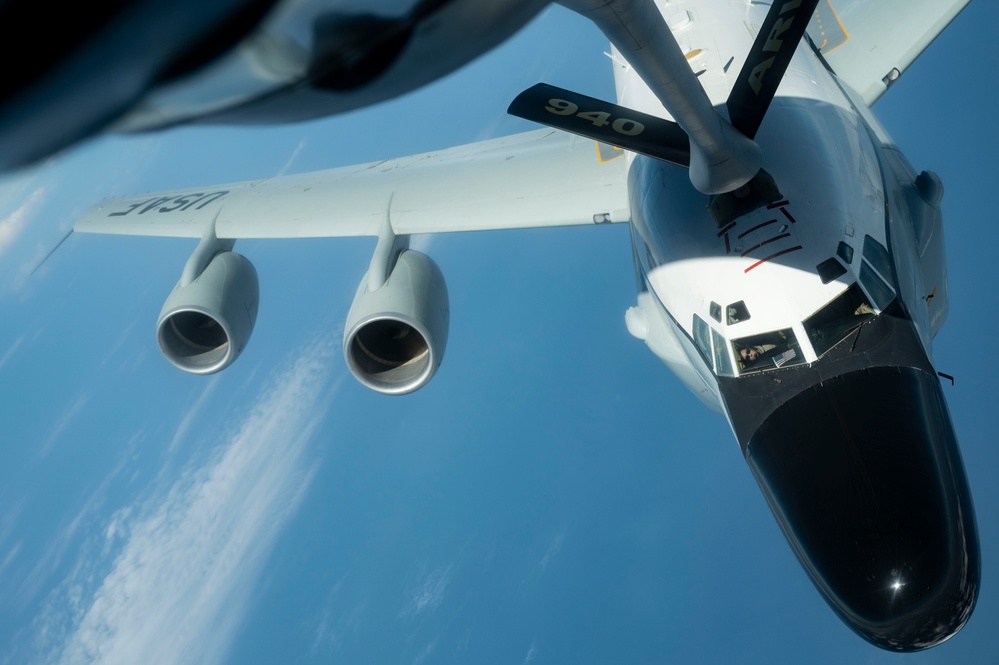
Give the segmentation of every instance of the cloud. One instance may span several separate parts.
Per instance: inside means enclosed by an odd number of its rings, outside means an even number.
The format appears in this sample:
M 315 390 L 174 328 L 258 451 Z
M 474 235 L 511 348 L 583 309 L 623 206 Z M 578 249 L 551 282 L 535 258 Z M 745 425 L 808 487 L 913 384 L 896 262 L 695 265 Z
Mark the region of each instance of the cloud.
M 108 493 L 114 481 L 125 469 L 129 460 L 133 455 L 135 447 L 144 437 L 141 432 L 132 436 L 124 446 L 118 462 L 81 504 L 82 505 L 60 530 L 59 536 L 47 546 L 43 555 L 37 558 L 28 572 L 20 576 L 18 587 L 10 595 L 11 600 L 20 608 L 24 608 L 39 594 L 46 583 L 62 563 L 67 554 L 74 551 L 79 545 L 77 537 L 85 532 L 89 523 L 105 505 Z M 58 430 L 64 430 L 69 421 L 64 417 Z
M 67 429 L 72 422 L 83 410 L 89 400 L 89 394 L 84 393 L 79 395 L 72 405 L 60 416 L 51 432 L 44 442 L 39 446 L 38 457 L 42 459 L 48 456 L 58 439 Z
M 438 568 L 430 572 L 411 589 L 408 602 L 400 614 L 400 618 L 410 618 L 429 610 L 434 610 L 440 605 L 452 577 L 454 564 Z
M 46 271 L 49 258 L 67 238 L 75 219 L 98 198 L 122 190 L 132 190 L 148 170 L 163 140 L 158 138 L 132 136 L 101 139 L 16 173 L 0 175 L 0 295 L 19 293 L 28 285 L 35 270 Z
M 0 504 L 4 505 L 6 511 L 0 517 L 0 545 L 4 544 L 13 532 L 14 528 L 24 509 L 24 500 L 22 499 L 13 502 L 12 506 L 10 499 L 0 494 Z
M 23 541 L 18 541 L 3 557 L 0 561 L 0 575 L 2 575 L 6 569 L 16 557 L 20 550 L 23 544 Z
M 301 139 L 292 153 L 281 168 L 280 168 L 275 177 L 285 176 L 303 149 L 306 147 L 307 142 L 304 138 Z
M 8 547 L 8 541 L 13 533 L 15 527 L 23 511 L 24 503 L 23 499 L 15 502 L 13 506 L 8 507 L 5 513 L 0 516 L 0 580 L 5 571 L 17 556 L 23 545 L 23 541 L 19 540 L 11 546 Z M 4 499 L 1 495 L 0 499 Z
M 421 665 L 433 652 L 440 636 L 437 636 L 423 647 L 416 655 L 413 660 L 413 665 Z
M 558 555 L 562 548 L 565 537 L 565 531 L 561 530 L 553 538 L 546 551 L 539 562 L 540 573 L 543 574 L 551 563 Z
M 145 316 L 136 316 L 126 325 L 121 327 L 117 339 L 104 350 L 104 356 L 99 365 L 100 370 L 107 371 L 112 364 L 116 362 L 118 371 L 124 371 L 127 366 L 133 369 L 138 366 L 137 356 L 131 353 L 122 353 L 121 350 L 134 334 L 136 329 L 140 324 L 146 326 L 149 322 Z
M 0 370 L 4 367 L 13 356 L 24 340 L 25 336 L 22 334 L 12 343 L 0 358 Z
M 44 204 L 46 190 L 45 186 L 39 186 L 26 196 L 21 204 L 0 221 L 0 257 L 12 247 L 28 226 L 30 221 L 40 206 Z
M 37 622 L 36 643 L 54 645 L 45 658 L 52 663 L 128 664 L 213 663 L 223 660 L 231 645 L 268 556 L 284 524 L 294 514 L 316 470 L 308 466 L 305 453 L 337 386 L 330 386 L 332 348 L 328 342 L 307 347 L 294 365 L 266 384 L 270 386 L 247 411 L 248 415 L 230 431 L 209 461 L 183 474 L 174 484 L 133 511 L 118 510 L 103 531 L 105 539 L 122 541 L 108 572 L 85 590 L 94 572 L 84 565 L 62 584 L 62 593 Z
M 181 420 L 176 429 L 173 437 L 167 448 L 168 454 L 173 454 L 177 449 L 180 444 L 187 436 L 190 429 L 193 424 L 201 414 L 205 406 L 209 403 L 217 387 L 221 380 L 222 375 L 216 374 L 208 380 L 205 386 L 192 406 L 186 410 L 185 416 Z
M 358 633 L 361 627 L 363 615 L 367 612 L 367 601 L 363 599 L 355 604 L 348 610 L 342 609 L 342 588 L 349 575 L 347 573 L 336 582 L 328 593 L 324 606 L 316 623 L 313 642 L 309 653 L 314 657 L 324 653 L 328 654 L 339 650 L 345 639 Z
M 532 640 L 532 641 L 523 661 L 523 665 L 527 665 L 533 661 L 535 657 L 536 653 L 536 640 Z

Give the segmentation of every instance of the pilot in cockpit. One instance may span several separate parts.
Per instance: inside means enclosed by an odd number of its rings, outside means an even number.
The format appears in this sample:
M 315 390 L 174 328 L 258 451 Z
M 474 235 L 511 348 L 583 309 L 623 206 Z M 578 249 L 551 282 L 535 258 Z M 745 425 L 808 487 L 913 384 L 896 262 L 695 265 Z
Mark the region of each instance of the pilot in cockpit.
M 754 365 L 762 356 L 777 347 L 773 344 L 759 344 L 745 347 L 739 350 L 740 366 L 744 368 Z

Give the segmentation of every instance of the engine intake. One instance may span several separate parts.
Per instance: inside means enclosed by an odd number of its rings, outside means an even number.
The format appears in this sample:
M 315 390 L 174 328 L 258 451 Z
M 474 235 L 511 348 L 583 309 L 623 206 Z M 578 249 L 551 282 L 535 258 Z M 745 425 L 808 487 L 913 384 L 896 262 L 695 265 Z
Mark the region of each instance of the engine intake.
M 446 347 L 449 324 L 449 299 L 443 275 L 434 261 L 418 251 L 408 250 L 401 252 L 385 283 L 371 291 L 367 274 L 362 280 L 348 315 L 344 341 L 345 359 L 353 375 L 365 386 L 380 393 L 396 395 L 410 393 L 422 387 L 432 378 L 440 364 Z
M 256 320 L 259 300 L 259 287 L 256 269 L 245 257 L 230 251 L 225 251 L 216 255 L 196 278 L 188 282 L 183 277 L 164 303 L 157 324 L 157 340 L 162 353 L 173 364 L 184 371 L 196 374 L 208 374 L 220 371 L 234 362 L 248 342 Z

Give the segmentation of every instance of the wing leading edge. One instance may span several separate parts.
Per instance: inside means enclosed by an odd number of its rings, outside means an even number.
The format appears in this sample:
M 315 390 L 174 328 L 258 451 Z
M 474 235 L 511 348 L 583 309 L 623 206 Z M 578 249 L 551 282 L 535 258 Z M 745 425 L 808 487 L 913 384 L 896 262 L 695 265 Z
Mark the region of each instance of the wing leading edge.
M 74 226 L 76 232 L 201 238 L 213 222 L 218 238 L 281 238 L 378 236 L 386 230 L 386 221 L 396 235 L 556 226 L 628 221 L 629 216 L 625 160 L 621 151 L 554 130 L 543 129 L 435 152 L 260 181 L 146 194 L 105 200 L 86 211 Z

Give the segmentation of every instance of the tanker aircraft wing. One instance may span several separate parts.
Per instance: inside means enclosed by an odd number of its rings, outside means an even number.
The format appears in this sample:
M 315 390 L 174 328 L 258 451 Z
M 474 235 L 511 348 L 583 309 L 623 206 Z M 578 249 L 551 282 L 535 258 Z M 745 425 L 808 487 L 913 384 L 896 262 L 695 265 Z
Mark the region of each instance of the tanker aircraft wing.
M 873 104 L 971 0 L 911 0 L 902 5 L 884 0 L 822 0 L 808 28 L 809 37 L 831 68 L 863 97 L 868 105 Z
M 626 162 L 620 149 L 550 129 L 542 129 L 439 151 L 363 164 L 257 181 L 145 194 L 105 200 L 86 211 L 74 226 L 76 232 L 202 238 L 210 229 L 218 239 L 371 236 L 537 227 L 628 221 L 629 217 L 626 180 Z

